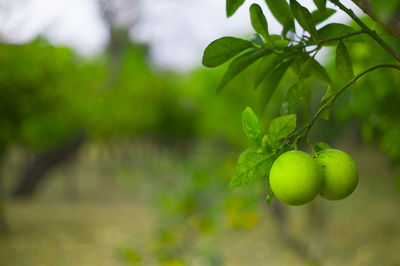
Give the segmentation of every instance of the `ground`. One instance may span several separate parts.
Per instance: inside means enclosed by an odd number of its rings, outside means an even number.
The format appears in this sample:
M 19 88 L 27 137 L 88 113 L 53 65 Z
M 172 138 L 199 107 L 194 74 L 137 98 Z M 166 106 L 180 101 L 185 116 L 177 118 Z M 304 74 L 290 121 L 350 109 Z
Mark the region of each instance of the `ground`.
M 105 178 L 111 171 L 100 170 L 92 171 L 98 156 L 89 163 L 80 164 L 74 171 L 57 170 L 52 173 L 54 179 L 41 188 L 41 194 L 29 201 L 10 201 L 7 207 L 7 217 L 10 227 L 10 233 L 0 238 L 0 264 L 6 266 L 28 266 L 51 265 L 59 266 L 76 265 L 137 265 L 158 265 L 163 263 L 153 257 L 155 253 L 151 252 L 157 230 L 162 226 L 161 214 L 156 201 L 149 199 L 163 188 L 156 186 L 153 179 L 154 169 L 149 170 L 148 164 L 156 163 L 161 167 L 171 168 L 178 160 L 164 155 L 158 157 L 142 155 L 141 159 L 136 158 L 134 180 L 113 178 Z M 286 230 L 302 243 L 316 243 L 313 248 L 323 247 L 323 265 L 397 265 L 400 260 L 399 248 L 400 244 L 400 193 L 393 184 L 393 171 L 380 153 L 364 147 L 351 152 L 360 169 L 360 183 L 354 194 L 342 201 L 330 202 L 318 197 L 311 205 L 287 208 L 288 222 Z M 220 258 L 214 264 L 202 256 L 201 250 L 210 243 L 205 235 L 190 240 L 198 244 L 188 245 L 184 261 L 189 265 L 309 265 L 309 261 L 287 245 L 282 239 L 270 208 L 264 204 L 258 204 L 254 211 L 256 215 L 254 221 L 247 228 L 228 225 L 229 217 L 221 218 L 213 239 L 218 239 L 211 244 Z M 312 208 L 318 208 L 324 222 L 320 229 L 313 226 Z M 78 173 L 74 186 L 64 180 L 66 175 L 70 175 L 77 171 Z M 182 265 L 177 262 L 164 261 L 164 265 Z M 186 167 L 178 167 L 179 177 Z M 84 174 L 90 172 L 95 176 L 83 178 Z M 118 174 L 125 176 L 129 170 L 124 170 Z M 226 187 L 229 194 L 228 183 Z

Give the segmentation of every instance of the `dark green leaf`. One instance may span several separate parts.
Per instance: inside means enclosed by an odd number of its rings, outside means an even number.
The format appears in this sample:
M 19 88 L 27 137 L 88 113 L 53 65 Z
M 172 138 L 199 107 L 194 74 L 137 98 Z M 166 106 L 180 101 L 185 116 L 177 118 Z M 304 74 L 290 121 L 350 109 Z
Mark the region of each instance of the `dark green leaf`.
M 267 204 L 270 205 L 272 201 L 275 197 L 275 196 L 270 186 L 269 179 L 267 176 L 266 181 L 266 186 L 268 194 L 266 200 Z
M 274 17 L 278 20 L 278 22 L 286 28 L 286 29 L 294 31 L 294 23 L 293 16 L 292 14 L 289 6 L 285 0 L 265 0 L 265 1 Z
M 303 120 L 305 124 L 308 122 L 309 117 L 310 101 L 311 90 L 308 96 L 307 100 L 303 101 L 301 105 L 303 114 Z
M 258 118 L 251 108 L 247 107 L 242 113 L 242 123 L 243 129 L 245 133 L 249 140 L 258 146 L 261 146 L 264 135 L 261 125 Z
M 339 37 L 352 32 L 355 32 L 356 30 L 349 26 L 343 24 L 335 23 L 331 23 L 321 28 L 318 32 L 320 39 L 322 40 Z
M 269 191 L 266 199 L 267 204 L 269 205 L 273 202 L 272 201 L 275 197 L 275 196 L 272 191 L 272 190 L 270 191 L 273 193 L 269 193 Z
M 259 63 L 259 65 L 256 72 L 255 79 L 255 88 L 257 88 L 265 78 L 269 76 L 272 71 L 278 64 L 282 62 L 285 57 L 284 54 L 271 54 L 269 55 L 264 57 Z
M 226 0 L 226 11 L 227 17 L 229 17 L 233 15 L 237 10 L 244 2 L 246 0 Z
M 316 152 L 319 152 L 326 149 L 331 149 L 330 145 L 324 142 L 319 142 L 315 144 L 315 148 Z
M 346 47 L 343 43 L 344 42 L 339 42 L 339 43 L 336 50 L 336 69 L 338 73 L 345 81 L 349 81 L 354 78 L 354 74 L 352 65 L 352 61 L 349 53 Z
M 274 157 L 270 153 L 264 152 L 258 147 L 251 147 L 243 152 L 239 157 L 234 175 L 231 180 L 230 187 L 235 187 L 244 186 L 249 184 L 263 177 L 268 174 L 274 160 Z
M 263 56 L 268 52 L 264 51 L 252 50 L 241 55 L 232 61 L 227 71 L 224 75 L 217 89 L 217 91 L 218 91 L 225 86 L 234 78 L 245 69 L 250 65 Z
M 312 75 L 311 74 L 313 70 L 313 58 L 307 55 L 306 55 L 305 59 L 304 57 L 301 57 L 303 58 L 296 60 L 301 62 L 301 64 L 299 67 L 299 71 L 298 76 L 299 74 L 299 79 L 303 79 L 308 77 Z
M 257 33 L 256 33 L 248 40 L 254 44 L 258 46 L 263 47 L 265 46 L 264 42 L 260 35 Z
M 302 6 L 295 0 L 290 0 L 290 5 L 292 12 L 293 15 L 298 22 L 302 27 L 302 28 L 310 33 L 314 40 L 318 40 L 318 36 L 313 19 L 308 9 Z
M 300 75 L 301 74 L 301 70 L 304 63 L 304 59 L 300 57 L 296 57 L 293 62 L 291 66 L 292 71 L 297 75 Z
M 318 9 L 312 12 L 311 15 L 313 19 L 315 25 L 317 25 L 322 22 L 324 21 L 334 14 L 336 11 L 335 9 L 325 8 L 327 9 L 323 10 Z
M 278 86 L 282 78 L 286 72 L 292 62 L 293 61 L 289 61 L 282 64 L 275 68 L 265 80 L 263 83 L 260 93 L 259 97 L 260 105 L 260 109 L 261 113 L 263 113 L 271 98 L 274 92 Z
M 251 22 L 253 27 L 256 32 L 263 36 L 266 41 L 270 41 L 270 38 L 268 30 L 268 26 L 267 21 L 260 6 L 257 4 L 252 4 L 250 8 L 250 12 Z
M 320 117 L 325 120 L 329 120 L 332 106 L 331 108 L 331 100 L 332 100 L 334 96 L 330 86 L 329 86 L 326 91 L 318 107 L 318 111 L 322 109 L 320 108 L 325 108 L 322 112 L 321 111 Z M 327 105 L 326 109 L 324 106 Z
M 202 64 L 207 67 L 215 67 L 220 65 L 224 63 L 233 57 L 245 50 L 249 48 L 254 47 L 252 43 L 246 40 L 241 39 L 232 37 L 223 37 L 216 40 L 209 44 L 205 50 L 203 56 L 202 60 Z
M 332 90 L 330 86 L 329 85 L 322 99 L 321 100 L 321 101 L 318 108 L 322 107 L 324 105 L 332 98 L 333 94 Z
M 319 30 L 318 31 L 318 35 L 320 40 L 326 40 L 334 38 L 337 38 L 356 31 L 356 30 L 349 26 L 342 24 L 335 23 L 331 23 L 323 27 Z M 359 42 L 363 42 L 364 40 L 361 35 L 355 35 L 350 37 L 343 39 L 344 41 Z M 330 41 L 332 42 L 327 42 L 323 44 L 324 46 L 337 45 L 335 44 L 339 41 Z
M 294 64 L 293 65 L 293 70 L 299 77 L 299 79 L 303 79 L 309 77 L 311 74 L 316 78 L 327 83 L 331 83 L 331 80 L 329 76 L 324 67 L 320 65 L 320 63 L 313 58 L 304 53 L 297 56 Z
M 294 114 L 291 114 L 283 116 L 273 119 L 270 123 L 270 125 L 268 129 L 268 135 L 270 139 L 274 146 L 278 145 L 280 140 L 285 138 L 292 132 L 296 129 L 296 115 Z
M 312 74 L 317 78 L 327 83 L 332 83 L 332 82 L 328 74 L 323 66 L 317 61 L 313 58 L 309 57 L 311 58 L 309 62 L 310 62 L 312 69 Z
M 270 37 L 271 43 L 268 43 L 267 42 L 266 47 L 270 48 L 274 48 L 277 47 L 282 48 L 287 47 L 287 46 L 290 42 L 289 40 L 283 39 L 282 38 L 280 35 L 270 35 Z
M 324 11 L 326 8 L 326 0 L 314 0 L 315 5 L 317 6 L 318 10 Z
M 297 82 L 289 88 L 284 98 L 283 103 L 281 109 L 281 113 L 283 114 L 287 114 L 293 112 L 297 106 L 297 105 L 302 104 L 303 104 L 308 101 L 309 101 L 310 93 L 310 85 L 308 81 L 309 80 L 304 79 Z
M 262 143 L 261 145 L 263 149 L 269 152 L 272 152 L 273 146 L 271 141 L 268 136 L 269 135 L 264 135 L 263 140 L 262 138 Z

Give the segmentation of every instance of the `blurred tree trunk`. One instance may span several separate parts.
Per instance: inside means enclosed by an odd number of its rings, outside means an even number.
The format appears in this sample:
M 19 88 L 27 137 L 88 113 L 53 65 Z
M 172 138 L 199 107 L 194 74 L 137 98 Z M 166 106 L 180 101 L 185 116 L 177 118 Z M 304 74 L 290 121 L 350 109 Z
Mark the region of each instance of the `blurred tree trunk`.
M 296 253 L 300 258 L 306 258 L 307 253 L 307 247 L 304 243 L 300 242 L 297 238 L 290 234 L 289 225 L 286 208 L 281 202 L 276 199 L 271 205 L 274 218 L 276 223 L 278 227 L 279 234 L 284 245 L 286 246 Z
M 8 232 L 8 226 L 6 220 L 4 204 L 3 199 L 0 203 L 0 235 L 3 235 Z
M 107 53 L 109 64 L 109 68 L 108 81 L 106 85 L 107 89 L 111 89 L 118 84 L 118 82 L 122 66 L 122 62 L 125 51 L 129 42 L 129 35 L 127 29 L 117 28 L 110 26 L 109 30 L 110 36 L 110 40 L 107 49 Z
M 400 6 L 398 6 L 398 8 L 396 12 L 389 18 L 385 20 L 382 20 L 374 11 L 372 7 L 371 2 L 370 0 L 352 0 L 360 9 L 374 20 L 383 26 L 387 31 L 387 32 L 396 37 L 400 39 Z
M 3 160 L 4 150 L 3 148 L 0 152 L 0 235 L 5 234 L 7 231 L 8 233 L 8 226 L 6 221 L 5 208 L 5 200 L 6 200 L 4 187 L 3 186 L 3 166 Z
M 325 240 L 326 226 L 326 215 L 322 208 L 319 201 L 314 200 L 309 204 L 308 215 L 308 228 L 310 237 L 309 241 L 308 250 L 308 255 L 311 261 L 315 265 L 322 265 L 323 260 L 325 255 L 325 250 L 326 244 Z
M 118 1 L 104 0 L 99 0 L 100 8 L 105 23 L 109 32 L 110 38 L 106 53 L 109 61 L 109 69 L 108 80 L 106 83 L 106 88 L 111 88 L 117 85 L 123 57 L 130 40 L 129 37 L 129 29 L 138 21 L 137 4 L 138 1 L 122 0 Z M 44 179 L 46 173 L 51 169 L 61 164 L 61 163 L 77 154 L 85 139 L 84 133 L 55 147 L 38 155 L 32 162 L 27 165 L 21 174 L 19 181 L 13 192 L 13 197 L 27 197 L 33 195 L 37 187 Z
M 85 138 L 83 134 L 79 134 L 79 135 L 60 145 L 42 153 L 37 156 L 25 167 L 20 176 L 19 181 L 16 186 L 12 193 L 13 197 L 19 198 L 32 196 L 38 186 L 44 178 L 46 173 L 51 169 L 59 165 L 68 159 L 72 158 L 77 153 L 84 142 Z
M 2 191 L 1 196 L 2 197 L 0 200 L 0 235 L 2 235 L 8 232 L 8 226 L 6 218 L 5 209 L 5 199 L 4 194 Z M 3 191 L 3 188 L 1 188 L 2 190 Z
M 310 203 L 310 206 L 307 213 L 308 217 L 308 229 L 310 238 L 303 242 L 295 235 L 290 234 L 290 225 L 288 220 L 286 207 L 282 203 L 275 199 L 271 206 L 274 219 L 278 227 L 279 234 L 284 245 L 290 249 L 301 258 L 305 259 L 308 264 L 318 266 L 322 264 L 325 246 L 324 241 L 325 216 L 318 203 L 314 201 Z
M 123 58 L 130 41 L 129 34 L 129 30 L 135 26 L 140 19 L 139 11 L 140 7 L 140 1 L 136 0 L 99 0 L 99 4 L 101 13 L 109 34 L 109 40 L 106 53 L 108 58 L 109 70 L 107 88 L 111 88 L 117 85 L 119 76 L 121 70 Z

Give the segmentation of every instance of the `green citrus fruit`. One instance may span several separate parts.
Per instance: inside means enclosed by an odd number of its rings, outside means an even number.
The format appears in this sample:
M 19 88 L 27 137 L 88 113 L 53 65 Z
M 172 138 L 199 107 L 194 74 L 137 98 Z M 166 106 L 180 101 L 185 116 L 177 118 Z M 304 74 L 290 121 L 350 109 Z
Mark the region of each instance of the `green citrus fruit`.
M 302 205 L 314 199 L 320 192 L 323 180 L 321 168 L 315 160 L 307 153 L 300 151 L 290 151 L 283 154 L 276 159 L 271 168 L 270 173 L 269 180 L 271 188 L 277 198 L 284 203 L 291 205 Z
M 321 192 L 321 196 L 329 200 L 339 200 L 344 198 L 350 195 L 355 189 L 358 183 L 358 172 L 357 167 L 355 163 L 351 157 L 347 154 L 339 150 L 333 149 L 327 149 L 320 152 L 316 160 L 322 167 L 324 181 L 322 187 Z

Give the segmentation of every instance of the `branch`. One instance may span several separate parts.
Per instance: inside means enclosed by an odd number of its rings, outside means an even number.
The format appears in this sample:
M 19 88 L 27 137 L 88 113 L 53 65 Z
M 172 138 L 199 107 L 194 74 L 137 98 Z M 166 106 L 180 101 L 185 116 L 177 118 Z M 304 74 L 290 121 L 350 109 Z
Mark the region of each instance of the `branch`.
M 398 61 L 400 62 L 400 55 L 387 44 L 376 32 L 372 30 L 357 17 L 351 9 L 349 9 L 342 4 L 341 4 L 339 0 L 329 0 L 337 6 L 343 11 L 347 14 L 361 27 L 364 32 L 370 36 L 382 47 Z
M 290 136 L 292 137 L 302 132 L 304 132 L 300 135 L 298 135 L 294 141 L 294 145 L 296 145 L 303 139 L 307 138 L 310 130 L 323 111 L 330 107 L 340 94 L 341 94 L 349 87 L 353 84 L 360 78 L 366 74 L 377 69 L 382 68 L 392 68 L 396 69 L 400 71 L 400 65 L 388 64 L 381 64 L 374 66 L 362 72 L 357 75 L 347 84 L 342 88 L 341 89 L 334 92 L 330 97 L 332 97 L 327 103 L 320 108 L 318 110 L 311 121 L 306 125 L 302 128 L 297 131 L 294 132 L 297 134 Z
M 389 19 L 384 21 L 378 18 L 371 5 L 371 1 L 369 0 L 352 0 L 353 4 L 354 3 L 365 13 L 378 23 L 382 25 L 387 31 L 387 32 L 396 37 L 400 39 L 400 9 L 390 18 Z

